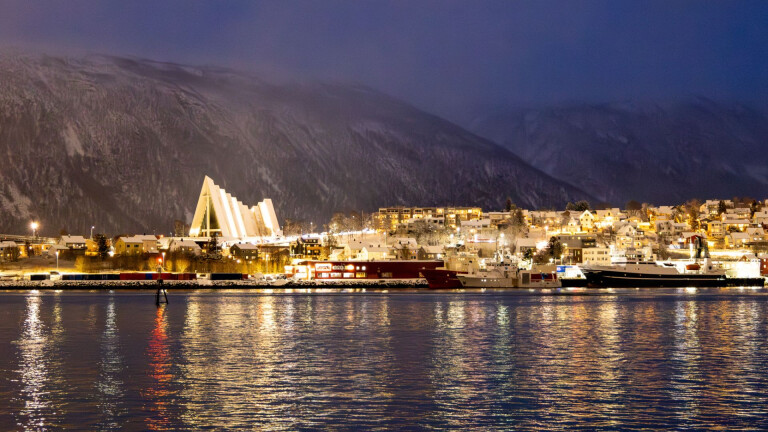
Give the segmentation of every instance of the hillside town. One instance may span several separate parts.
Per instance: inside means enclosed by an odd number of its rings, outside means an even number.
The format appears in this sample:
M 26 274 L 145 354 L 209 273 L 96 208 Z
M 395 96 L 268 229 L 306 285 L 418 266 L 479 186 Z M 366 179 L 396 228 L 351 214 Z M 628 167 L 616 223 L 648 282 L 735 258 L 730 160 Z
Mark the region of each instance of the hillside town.
M 87 235 L 62 231 L 59 237 L 40 237 L 38 222 L 30 222 L 30 233 L 0 234 L 0 269 L 6 277 L 38 272 L 58 273 L 66 271 L 90 273 L 128 271 L 196 273 L 224 272 L 250 274 L 276 274 L 309 278 L 306 262 L 439 261 L 467 255 L 482 260 L 505 254 L 525 269 L 537 265 L 609 265 L 619 259 L 647 261 L 692 258 L 696 239 L 704 239 L 709 255 L 721 261 L 759 261 L 762 275 L 767 273 L 768 233 L 768 200 L 730 199 L 693 200 L 679 205 L 657 206 L 630 200 L 623 208 L 603 206 L 594 209 L 587 201 L 569 203 L 564 209 L 534 210 L 519 208 L 509 198 L 504 209 L 488 211 L 478 207 L 384 207 L 375 212 L 339 212 L 324 224 L 286 219 L 280 228 L 270 199 L 248 208 L 206 177 L 192 224 L 179 226 L 170 235 L 141 233 L 110 236 L 93 227 Z M 355 278 L 364 273 L 340 271 L 337 278 Z

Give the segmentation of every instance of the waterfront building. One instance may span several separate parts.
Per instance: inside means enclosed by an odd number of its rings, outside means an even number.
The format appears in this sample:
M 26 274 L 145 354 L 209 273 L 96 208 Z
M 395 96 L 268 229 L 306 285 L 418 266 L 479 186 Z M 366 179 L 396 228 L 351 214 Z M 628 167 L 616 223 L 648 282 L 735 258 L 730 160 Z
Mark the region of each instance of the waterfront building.
M 609 247 L 594 247 L 590 248 L 584 248 L 582 251 L 582 262 L 586 264 L 602 266 L 607 266 L 611 264 L 611 251 Z
M 209 237 L 217 235 L 225 239 L 241 239 L 259 237 L 273 237 L 282 235 L 271 199 L 265 199 L 252 207 L 248 207 L 214 183 L 210 177 L 206 176 L 204 180 L 196 209 L 190 229 L 190 237 Z

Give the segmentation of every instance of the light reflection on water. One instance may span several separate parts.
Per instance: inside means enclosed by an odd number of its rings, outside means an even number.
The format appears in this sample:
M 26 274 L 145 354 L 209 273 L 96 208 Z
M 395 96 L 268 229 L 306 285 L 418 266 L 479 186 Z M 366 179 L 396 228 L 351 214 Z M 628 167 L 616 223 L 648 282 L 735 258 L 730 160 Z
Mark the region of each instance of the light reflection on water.
M 499 293 L 360 293 L 352 295 L 262 295 L 252 292 L 171 292 L 171 305 L 156 307 L 150 292 L 12 293 L 0 295 L 0 430 L 80 429 L 129 430 L 270 429 L 274 430 L 323 429 L 333 426 L 370 430 L 397 429 L 552 430 L 580 428 L 607 430 L 644 428 L 753 430 L 768 427 L 768 330 L 768 296 L 762 291 L 697 290 L 695 294 L 675 290 L 658 296 L 645 291 L 620 296 L 528 296 Z

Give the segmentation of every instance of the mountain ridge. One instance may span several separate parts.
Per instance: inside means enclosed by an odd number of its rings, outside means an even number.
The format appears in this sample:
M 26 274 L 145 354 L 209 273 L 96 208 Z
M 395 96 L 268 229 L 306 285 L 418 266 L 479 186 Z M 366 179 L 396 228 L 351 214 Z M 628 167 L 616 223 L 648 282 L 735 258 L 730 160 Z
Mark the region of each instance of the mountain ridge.
M 693 198 L 731 197 L 748 195 L 764 199 L 768 180 L 768 158 L 762 150 L 768 142 L 768 117 L 764 109 L 743 103 L 719 101 L 702 97 L 689 97 L 663 102 L 611 102 L 596 104 L 569 104 L 544 108 L 492 110 L 474 117 L 468 129 L 506 147 L 526 161 L 553 176 L 590 192 L 601 200 L 621 205 L 632 199 L 654 203 L 677 203 Z
M 0 231 L 25 231 L 31 219 L 39 219 L 44 233 L 55 233 L 61 228 L 74 232 L 87 232 L 91 225 L 108 232 L 169 232 L 175 219 L 190 221 L 204 174 L 248 205 L 272 197 L 281 221 L 286 217 L 307 219 L 322 225 L 335 210 L 371 210 L 390 205 L 480 205 L 486 208 L 500 208 L 507 196 L 526 207 L 561 206 L 567 201 L 592 198 L 589 194 L 532 168 L 510 151 L 445 120 L 367 87 L 317 83 L 271 84 L 248 73 L 217 67 L 202 67 L 113 56 L 62 57 L 0 54 L 0 153 L 8 156 L 0 160 Z

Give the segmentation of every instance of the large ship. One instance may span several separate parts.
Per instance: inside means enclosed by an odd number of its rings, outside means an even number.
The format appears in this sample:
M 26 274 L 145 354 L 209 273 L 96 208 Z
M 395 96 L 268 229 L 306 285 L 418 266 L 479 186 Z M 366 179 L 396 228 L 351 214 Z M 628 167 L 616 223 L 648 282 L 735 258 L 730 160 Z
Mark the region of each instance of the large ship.
M 587 286 L 601 288 L 641 287 L 713 287 L 736 286 L 764 286 L 764 279 L 760 277 L 759 271 L 754 275 L 729 275 L 723 265 L 714 263 L 710 259 L 707 243 L 702 235 L 691 236 L 692 256 L 691 261 L 666 261 L 662 262 L 654 261 L 628 260 L 607 266 L 586 266 L 581 269 L 587 278 Z M 637 256 L 628 252 L 627 256 Z
M 484 268 L 472 273 L 460 274 L 456 276 L 464 288 L 553 288 L 562 287 L 561 282 L 555 271 L 545 271 L 544 269 L 524 270 L 509 262 L 501 262 L 488 265 Z
M 725 270 L 713 264 L 708 260 L 701 264 L 693 262 L 686 264 L 677 264 L 670 262 L 653 262 L 629 261 L 608 266 L 599 266 L 583 267 L 582 272 L 586 275 L 588 287 L 710 287 L 723 286 L 727 283 Z

